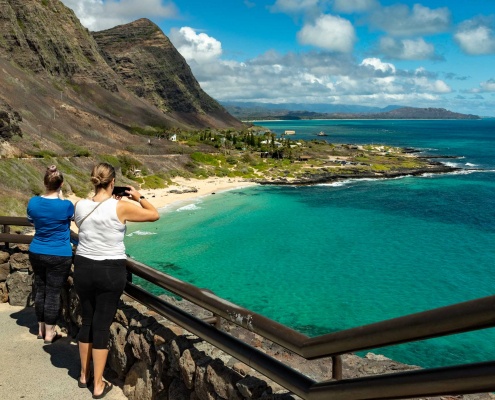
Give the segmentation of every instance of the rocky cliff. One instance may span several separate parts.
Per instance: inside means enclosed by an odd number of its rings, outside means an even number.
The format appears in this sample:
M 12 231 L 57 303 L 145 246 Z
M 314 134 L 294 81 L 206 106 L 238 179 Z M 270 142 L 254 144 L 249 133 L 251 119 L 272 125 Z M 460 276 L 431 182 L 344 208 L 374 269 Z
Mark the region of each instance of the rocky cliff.
M 106 61 L 119 76 L 125 86 L 138 96 L 147 100 L 165 113 L 173 113 L 191 121 L 198 120 L 212 126 L 240 126 L 239 121 L 230 116 L 222 106 L 202 90 L 185 60 L 175 48 L 159 27 L 147 19 L 141 19 L 134 22 L 107 30 L 93 33 L 93 36 L 101 49 Z
M 1 0 L 0 5 L 0 125 L 2 140 L 9 140 L 12 146 L 12 136 L 24 138 L 15 143 L 15 149 L 9 148 L 9 155 L 34 153 L 33 144 L 41 148 L 45 145 L 51 152 L 64 154 L 68 147 L 81 146 L 100 151 L 118 150 L 135 147 L 135 142 L 142 142 L 132 134 L 138 129 L 183 129 L 241 127 L 242 123 L 229 114 L 200 88 L 188 65 L 157 26 L 146 20 L 139 20 L 134 23 L 95 35 L 105 48 L 101 48 L 88 30 L 81 25 L 74 12 L 57 0 Z M 43 138 L 43 143 L 35 143 L 36 137 Z M 4 155 L 2 142 L 0 142 L 0 156 Z
M 88 31 L 79 22 L 73 11 L 66 7 L 58 0 L 7 0 L 0 3 L 0 56 L 14 62 L 25 70 L 39 74 L 43 73 L 62 78 L 68 78 L 81 82 L 95 82 L 105 88 L 113 91 L 117 90 L 117 77 L 99 53 L 98 47 Z

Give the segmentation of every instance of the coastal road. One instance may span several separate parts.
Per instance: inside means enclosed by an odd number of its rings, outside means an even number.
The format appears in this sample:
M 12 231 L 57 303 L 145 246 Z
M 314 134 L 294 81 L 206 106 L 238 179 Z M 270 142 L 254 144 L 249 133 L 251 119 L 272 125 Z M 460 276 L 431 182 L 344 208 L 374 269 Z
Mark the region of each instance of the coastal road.
M 76 400 L 88 400 L 93 398 L 90 389 L 81 389 L 76 385 L 80 370 L 77 344 L 71 337 L 64 337 L 49 345 L 45 345 L 42 340 L 36 339 L 37 329 L 37 323 L 33 306 L 28 308 L 11 306 L 7 303 L 0 303 L 0 399 L 5 400 L 21 399 L 26 400 L 40 400 L 44 399 L 57 400 L 67 399 Z M 109 400 L 126 400 L 121 388 L 115 385 L 105 398 Z

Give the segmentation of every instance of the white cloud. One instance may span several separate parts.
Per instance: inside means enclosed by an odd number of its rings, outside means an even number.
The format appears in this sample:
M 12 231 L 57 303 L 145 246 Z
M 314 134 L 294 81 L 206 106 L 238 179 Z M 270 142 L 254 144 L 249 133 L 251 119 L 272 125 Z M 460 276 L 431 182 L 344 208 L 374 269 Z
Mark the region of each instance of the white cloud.
M 319 6 L 320 0 L 276 0 L 275 4 L 270 8 L 274 12 L 279 12 L 291 14 L 298 13 L 304 13 L 309 10 L 313 10 Z
M 174 3 L 170 1 L 156 0 L 61 0 L 66 6 L 72 9 L 85 27 L 93 31 L 108 29 L 118 25 L 128 23 L 141 18 L 170 18 L 177 15 L 178 11 Z
M 432 9 L 415 3 L 411 11 L 407 5 L 399 4 L 388 7 L 384 7 L 373 13 L 370 18 L 371 24 L 393 36 L 404 36 L 432 34 L 448 31 L 451 23 L 451 14 L 447 7 Z
M 204 62 L 209 62 L 216 59 L 222 55 L 222 47 L 220 42 L 204 33 L 198 33 L 193 29 L 189 27 L 183 27 L 178 30 L 176 29 L 172 29 L 169 36 L 171 41 L 184 58 L 188 61 L 195 61 L 199 63 Z
M 495 79 L 489 79 L 488 81 L 482 82 L 479 84 L 479 88 L 472 89 L 470 93 L 495 93 Z
M 435 49 L 433 45 L 425 42 L 423 38 L 415 39 L 416 40 L 410 39 L 398 40 L 388 37 L 381 38 L 379 45 L 379 50 L 386 56 L 394 59 L 411 60 L 415 60 L 438 59 L 438 58 L 435 54 Z
M 379 5 L 376 0 L 335 0 L 333 8 L 336 12 L 345 13 L 363 13 L 378 7 Z
M 466 54 L 472 55 L 495 54 L 495 34 L 494 30 L 490 25 L 490 21 L 481 19 L 471 19 L 460 24 L 454 36 L 455 40 Z
M 356 38 L 355 32 L 351 23 L 347 20 L 336 16 L 328 15 L 322 15 L 312 24 L 306 24 L 297 34 L 298 39 L 301 44 L 315 46 L 327 50 L 346 53 L 352 51 Z
M 380 71 L 384 73 L 389 73 L 393 74 L 397 71 L 394 65 L 389 63 L 385 63 L 380 60 L 381 59 L 375 58 L 367 58 L 362 61 L 360 65 L 366 67 L 371 68 L 377 71 Z

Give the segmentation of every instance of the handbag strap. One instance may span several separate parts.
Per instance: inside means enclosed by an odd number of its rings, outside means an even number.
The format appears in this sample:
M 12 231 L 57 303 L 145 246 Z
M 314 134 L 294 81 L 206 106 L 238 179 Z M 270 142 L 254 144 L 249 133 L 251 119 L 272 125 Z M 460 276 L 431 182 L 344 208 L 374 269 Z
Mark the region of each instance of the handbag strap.
M 99 203 L 80 221 L 78 225 L 76 224 L 78 227 L 79 228 L 86 219 L 102 204 L 110 198 L 107 198 Z

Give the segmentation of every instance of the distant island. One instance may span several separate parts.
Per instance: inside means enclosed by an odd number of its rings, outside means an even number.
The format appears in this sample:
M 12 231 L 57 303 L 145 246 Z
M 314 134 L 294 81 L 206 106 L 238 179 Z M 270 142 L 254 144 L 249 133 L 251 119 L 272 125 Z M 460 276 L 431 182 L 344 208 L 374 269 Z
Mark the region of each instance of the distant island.
M 450 120 L 459 119 L 467 119 L 471 120 L 478 119 L 482 117 L 472 114 L 464 114 L 450 111 L 443 108 L 431 108 L 399 107 L 381 112 L 325 112 L 299 111 L 276 109 L 257 107 L 244 107 L 237 105 L 235 106 L 226 106 L 227 110 L 236 117 L 242 120 L 298 120 L 321 119 L 387 119 L 425 119 L 429 120 L 436 119 L 446 119 Z

